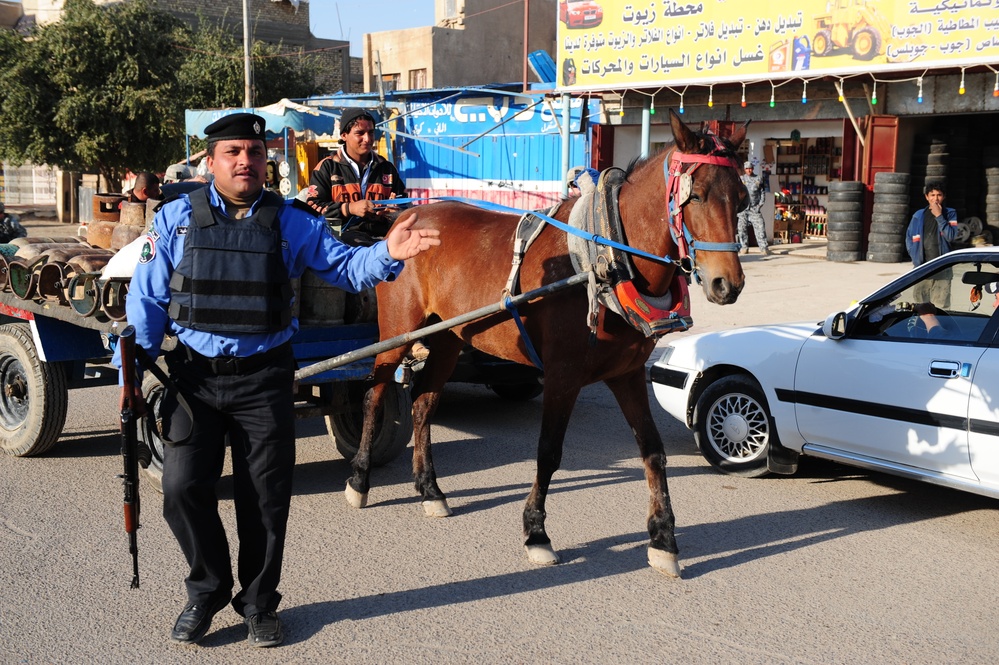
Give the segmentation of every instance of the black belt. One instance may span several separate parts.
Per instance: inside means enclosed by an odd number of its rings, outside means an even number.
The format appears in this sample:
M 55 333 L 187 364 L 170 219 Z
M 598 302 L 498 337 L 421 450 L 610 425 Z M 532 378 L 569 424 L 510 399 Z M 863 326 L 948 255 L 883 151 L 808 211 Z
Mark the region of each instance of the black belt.
M 215 375 L 224 376 L 249 374 L 257 371 L 292 353 L 292 347 L 290 342 L 286 342 L 267 351 L 246 357 L 223 356 L 217 357 L 207 357 L 197 352 L 186 345 L 178 344 L 177 349 L 184 358 L 191 364 Z

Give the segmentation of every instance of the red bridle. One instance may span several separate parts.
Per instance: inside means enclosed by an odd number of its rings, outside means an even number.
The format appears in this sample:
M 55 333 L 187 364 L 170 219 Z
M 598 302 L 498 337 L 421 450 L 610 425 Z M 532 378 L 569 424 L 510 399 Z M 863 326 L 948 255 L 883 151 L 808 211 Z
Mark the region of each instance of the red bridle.
M 695 257 L 696 250 L 738 252 L 741 246 L 736 242 L 721 243 L 715 242 L 704 242 L 693 239 L 683 220 L 683 209 L 691 195 L 693 183 L 692 174 L 703 164 L 710 164 L 732 168 L 738 171 L 738 162 L 733 158 L 722 154 L 728 149 L 712 134 L 715 147 L 708 155 L 683 153 L 675 148 L 664 162 L 664 169 L 667 187 L 667 205 L 670 217 L 670 232 L 677 245 L 681 259 L 690 257 L 692 263 L 696 264 Z M 690 165 L 684 172 L 683 167 L 685 163 Z

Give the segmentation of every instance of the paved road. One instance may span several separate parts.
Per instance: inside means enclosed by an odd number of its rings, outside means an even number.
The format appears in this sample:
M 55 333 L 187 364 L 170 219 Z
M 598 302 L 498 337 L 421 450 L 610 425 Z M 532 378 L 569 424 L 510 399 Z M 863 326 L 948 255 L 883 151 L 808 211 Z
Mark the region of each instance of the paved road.
M 41 459 L 0 458 L 0 663 L 543 663 L 889 663 L 992 662 L 999 651 L 995 608 L 999 513 L 993 500 L 826 463 L 806 461 L 794 478 L 743 479 L 718 475 L 696 454 L 691 434 L 659 410 L 655 415 L 670 454 L 671 485 L 685 578 L 675 582 L 651 570 L 645 563 L 647 492 L 632 436 L 606 388 L 586 388 L 573 416 L 562 471 L 556 475 L 547 524 L 565 563 L 541 570 L 527 564 L 520 542 L 520 513 L 532 476 L 540 401 L 506 404 L 477 386 L 456 386 L 446 393 L 434 431 L 436 463 L 455 514 L 448 520 L 425 519 L 413 494 L 406 458 L 377 471 L 368 509 L 348 509 L 340 495 L 348 471 L 317 420 L 299 421 L 299 459 L 282 591 L 288 643 L 273 651 L 246 647 L 245 629 L 231 610 L 222 611 L 201 647 L 170 645 L 166 635 L 183 602 L 181 556 L 161 517 L 161 497 L 143 486 L 143 527 L 140 532 L 142 588 L 131 591 L 127 539 L 122 530 L 114 389 L 90 388 L 72 392 L 69 420 L 61 443 Z M 695 290 L 693 311 L 700 331 L 763 321 L 821 318 L 905 270 L 905 265 L 830 264 L 801 252 L 766 260 L 747 256 L 748 288 L 736 306 L 707 306 Z M 231 483 L 222 481 L 222 516 L 232 528 Z

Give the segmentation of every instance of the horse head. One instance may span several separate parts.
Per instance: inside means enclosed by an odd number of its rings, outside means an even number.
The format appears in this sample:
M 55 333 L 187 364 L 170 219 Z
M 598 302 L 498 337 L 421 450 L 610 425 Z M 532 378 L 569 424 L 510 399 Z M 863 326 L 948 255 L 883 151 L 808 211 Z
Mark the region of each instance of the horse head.
M 662 256 L 667 256 L 686 264 L 700 282 L 708 300 L 717 304 L 730 304 L 736 301 L 745 283 L 736 240 L 738 211 L 745 205 L 747 194 L 741 180 L 735 151 L 745 138 L 746 126 L 739 127 L 728 141 L 710 134 L 695 132 L 688 128 L 676 113 L 670 110 L 670 121 L 675 143 L 651 158 L 636 161 L 630 167 L 618 201 L 628 244 Z M 640 275 L 634 283 L 644 293 L 657 296 L 667 290 L 675 269 L 635 256 L 635 266 Z
M 717 304 L 730 304 L 736 301 L 744 285 L 745 279 L 738 253 L 737 234 L 737 214 L 745 204 L 747 194 L 741 180 L 735 153 L 745 137 L 748 123 L 738 128 L 728 141 L 710 134 L 694 132 L 670 109 L 670 120 L 676 146 L 663 157 L 671 229 L 681 257 L 688 254 L 696 277 L 701 281 L 707 299 Z

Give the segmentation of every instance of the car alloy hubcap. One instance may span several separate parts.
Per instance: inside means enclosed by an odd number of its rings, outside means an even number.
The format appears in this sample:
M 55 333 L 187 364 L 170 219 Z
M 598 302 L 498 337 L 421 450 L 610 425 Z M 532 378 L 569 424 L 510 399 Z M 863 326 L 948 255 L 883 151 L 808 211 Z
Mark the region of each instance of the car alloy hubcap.
M 758 402 L 747 395 L 735 393 L 723 396 L 712 407 L 709 413 L 707 425 L 707 432 L 710 445 L 724 461 L 735 463 L 744 463 L 752 461 L 765 453 L 769 438 L 769 422 L 766 412 Z

